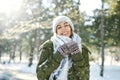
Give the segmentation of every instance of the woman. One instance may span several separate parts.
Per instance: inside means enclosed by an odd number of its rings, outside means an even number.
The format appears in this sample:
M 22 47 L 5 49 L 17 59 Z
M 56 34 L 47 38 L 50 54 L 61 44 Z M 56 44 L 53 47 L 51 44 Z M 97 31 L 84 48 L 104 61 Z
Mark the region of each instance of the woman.
M 81 39 L 74 31 L 74 26 L 71 20 L 66 16 L 57 16 L 53 21 L 53 31 L 54 35 L 52 36 L 50 40 L 48 40 L 44 43 L 43 44 L 40 48 L 40 57 L 39 62 L 38 62 L 36 71 L 38 80 L 89 80 L 89 51 L 85 46 L 81 44 Z

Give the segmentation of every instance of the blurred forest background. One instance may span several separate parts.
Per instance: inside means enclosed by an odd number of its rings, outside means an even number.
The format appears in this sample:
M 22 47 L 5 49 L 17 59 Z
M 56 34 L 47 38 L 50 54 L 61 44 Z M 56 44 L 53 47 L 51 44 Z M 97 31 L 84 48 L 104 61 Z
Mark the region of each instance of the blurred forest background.
M 0 63 L 3 63 L 20 62 L 24 59 L 25 59 L 29 62 L 27 66 L 31 66 L 34 60 L 38 60 L 39 56 L 39 47 L 45 40 L 49 39 L 53 35 L 51 25 L 52 27 L 52 21 L 55 16 L 60 15 L 64 15 L 69 16 L 72 20 L 74 24 L 75 28 L 75 31 L 81 36 L 82 40 L 82 42 L 88 46 L 92 53 L 90 56 L 90 61 L 98 62 L 101 57 L 102 63 L 101 63 L 104 67 L 104 60 L 110 57 L 110 61 L 112 65 L 114 61 L 119 62 L 120 58 L 120 7 L 120 0 L 101 0 L 101 7 L 97 8 L 93 11 L 94 15 L 90 16 L 87 15 L 86 12 L 81 12 L 80 8 L 81 2 L 81 0 L 23 0 L 20 8 L 9 14 L 0 12 Z M 89 3 L 92 4 L 92 2 Z

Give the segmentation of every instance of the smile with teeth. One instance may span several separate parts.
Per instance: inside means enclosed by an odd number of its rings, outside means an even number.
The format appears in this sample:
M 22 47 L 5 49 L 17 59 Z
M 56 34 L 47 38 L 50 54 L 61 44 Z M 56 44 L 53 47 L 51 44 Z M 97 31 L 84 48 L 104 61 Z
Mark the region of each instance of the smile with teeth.
M 69 33 L 65 32 L 63 33 L 61 34 L 63 35 L 67 35 Z

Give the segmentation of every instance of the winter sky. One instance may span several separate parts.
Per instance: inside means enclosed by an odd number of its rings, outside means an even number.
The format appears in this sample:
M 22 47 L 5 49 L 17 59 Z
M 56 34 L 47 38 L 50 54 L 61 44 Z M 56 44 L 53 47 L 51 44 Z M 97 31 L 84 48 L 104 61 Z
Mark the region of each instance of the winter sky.
M 101 0 L 80 0 L 80 5 L 81 3 L 80 7 L 80 11 L 84 12 L 84 11 L 88 14 L 86 15 L 91 15 L 89 16 L 93 15 L 93 12 L 91 12 L 97 8 L 100 8 L 101 6 Z

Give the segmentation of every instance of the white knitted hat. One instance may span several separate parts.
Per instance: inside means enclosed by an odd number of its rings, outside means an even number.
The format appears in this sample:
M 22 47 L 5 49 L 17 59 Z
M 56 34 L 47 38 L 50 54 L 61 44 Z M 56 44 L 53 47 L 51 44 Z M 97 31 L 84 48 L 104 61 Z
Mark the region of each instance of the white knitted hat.
M 64 21 L 70 24 L 71 27 L 74 32 L 74 27 L 72 22 L 70 18 L 66 16 L 60 16 L 56 17 L 53 21 L 53 26 L 52 24 L 53 32 L 55 35 L 56 33 L 56 28 L 59 23 L 63 21 Z

